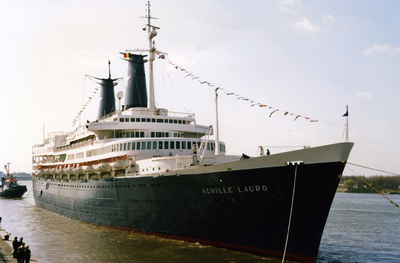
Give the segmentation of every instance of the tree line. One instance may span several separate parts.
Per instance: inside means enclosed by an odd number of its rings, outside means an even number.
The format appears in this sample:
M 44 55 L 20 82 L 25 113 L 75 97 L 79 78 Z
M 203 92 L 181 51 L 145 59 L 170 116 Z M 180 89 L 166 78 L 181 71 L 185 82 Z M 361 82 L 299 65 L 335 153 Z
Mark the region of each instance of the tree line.
M 367 182 L 372 185 L 374 187 L 379 190 L 385 189 L 400 190 L 399 188 L 400 184 L 400 175 L 392 176 L 394 175 L 376 175 L 372 176 L 360 176 L 363 178 L 361 179 L 359 176 L 342 176 L 341 180 L 340 180 L 339 184 L 344 184 L 345 181 L 349 180 L 353 180 L 355 183 L 354 187 L 363 188 L 369 188 L 368 184 L 366 183 Z M 362 179 L 364 179 L 366 182 L 365 183 Z

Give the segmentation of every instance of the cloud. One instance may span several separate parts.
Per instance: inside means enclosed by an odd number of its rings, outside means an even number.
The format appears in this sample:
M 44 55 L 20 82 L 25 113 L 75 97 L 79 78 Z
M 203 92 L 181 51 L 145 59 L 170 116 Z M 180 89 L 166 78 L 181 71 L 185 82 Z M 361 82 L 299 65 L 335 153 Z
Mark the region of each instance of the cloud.
M 366 49 L 363 53 L 365 55 L 369 55 L 373 53 L 396 53 L 400 52 L 400 48 L 394 48 L 389 44 L 383 44 L 381 45 L 377 44 L 373 44 L 372 47 Z
M 281 11 L 295 14 L 296 13 L 301 12 L 300 8 L 299 7 L 299 0 L 279 0 L 275 3 L 279 6 L 279 11 Z
M 369 100 L 370 98 L 371 100 L 371 95 L 369 93 L 357 92 L 359 91 L 355 92 L 358 96 L 362 97 Z
M 303 19 L 301 22 L 296 22 L 295 24 L 297 28 L 311 32 L 317 32 L 321 29 L 316 25 L 312 24 L 308 19 L 304 18 Z
M 331 15 L 326 15 L 321 18 L 321 19 L 324 24 L 328 24 L 333 23 L 335 22 L 335 18 Z

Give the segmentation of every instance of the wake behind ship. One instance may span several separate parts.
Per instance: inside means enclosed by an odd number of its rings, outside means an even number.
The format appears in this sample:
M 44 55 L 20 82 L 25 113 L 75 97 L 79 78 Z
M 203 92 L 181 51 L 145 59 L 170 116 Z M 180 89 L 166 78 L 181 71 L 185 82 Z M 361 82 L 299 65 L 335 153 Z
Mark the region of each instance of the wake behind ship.
M 354 143 L 340 143 L 276 154 L 254 157 L 226 155 L 226 144 L 218 139 L 218 122 L 215 127 L 196 124 L 195 114 L 171 112 L 166 109 L 155 107 L 153 79 L 153 63 L 157 56 L 166 55 L 157 50 L 153 39 L 160 28 L 151 25 L 149 7 L 146 26 L 149 40 L 148 61 L 146 56 L 129 51 L 122 53 L 128 65 L 128 81 L 125 93 L 124 110 L 116 109 L 114 87 L 120 79 L 96 79 L 100 85 L 100 102 L 97 120 L 78 127 L 74 131 L 53 133 L 44 143 L 33 146 L 33 192 L 36 205 L 41 208 L 79 221 L 112 227 L 128 229 L 148 234 L 200 243 L 263 255 L 294 260 L 301 262 L 316 262 L 320 241 L 338 183 Z M 147 93 L 144 64 L 149 63 L 149 88 Z M 214 134 L 215 140 L 209 139 Z M 117 97 L 122 98 L 120 92 Z

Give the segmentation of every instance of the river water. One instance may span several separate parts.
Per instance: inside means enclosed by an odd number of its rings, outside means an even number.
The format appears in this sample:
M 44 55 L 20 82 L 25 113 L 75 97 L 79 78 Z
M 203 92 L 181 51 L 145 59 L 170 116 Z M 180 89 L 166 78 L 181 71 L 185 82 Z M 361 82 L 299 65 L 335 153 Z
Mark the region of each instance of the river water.
M 27 180 L 19 183 L 27 185 L 29 193 L 24 195 L 25 199 L 0 199 L 0 215 L 3 219 L 2 226 L 14 236 L 23 237 L 25 242 L 29 245 L 35 257 L 42 263 L 97 262 L 101 263 L 118 262 L 133 262 L 138 263 L 151 262 L 170 263 L 224 262 L 231 263 L 282 262 L 279 260 L 197 244 L 160 238 L 151 236 L 77 222 L 40 209 L 35 206 L 31 189 L 32 183 Z M 337 193 L 330 213 L 321 244 L 318 259 L 318 263 L 361 262 L 400 262 L 400 210 L 378 194 L 355 194 Z M 400 194 L 387 196 L 400 205 Z

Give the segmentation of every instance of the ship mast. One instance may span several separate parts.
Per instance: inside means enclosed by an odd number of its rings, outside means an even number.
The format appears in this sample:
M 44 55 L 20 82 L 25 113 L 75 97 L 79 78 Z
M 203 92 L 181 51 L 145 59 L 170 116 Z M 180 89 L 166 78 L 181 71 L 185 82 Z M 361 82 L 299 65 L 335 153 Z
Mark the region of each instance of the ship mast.
M 147 8 L 148 13 L 146 17 L 142 17 L 148 19 L 147 28 L 149 40 L 149 103 L 148 108 L 153 109 L 155 109 L 155 104 L 154 85 L 153 64 L 153 63 L 155 59 L 156 48 L 155 47 L 155 43 L 152 39 L 156 36 L 157 36 L 157 32 L 156 29 L 161 29 L 157 27 L 152 25 L 151 24 L 151 19 L 158 19 L 154 17 L 151 17 L 150 11 L 150 1 L 148 1 Z

